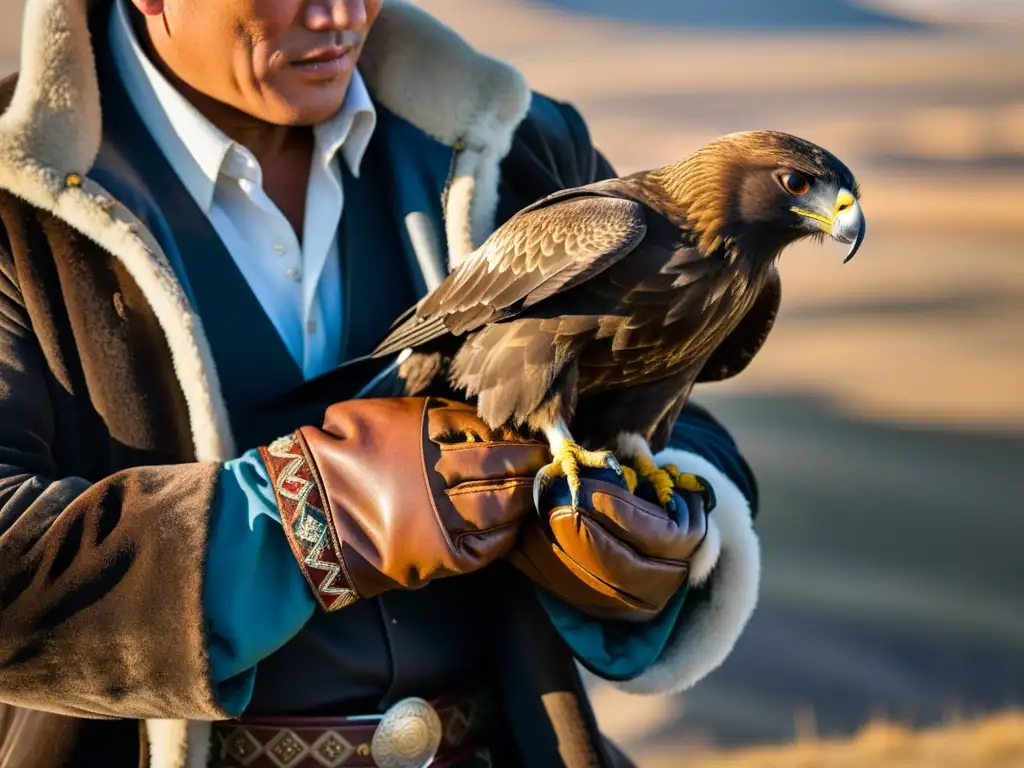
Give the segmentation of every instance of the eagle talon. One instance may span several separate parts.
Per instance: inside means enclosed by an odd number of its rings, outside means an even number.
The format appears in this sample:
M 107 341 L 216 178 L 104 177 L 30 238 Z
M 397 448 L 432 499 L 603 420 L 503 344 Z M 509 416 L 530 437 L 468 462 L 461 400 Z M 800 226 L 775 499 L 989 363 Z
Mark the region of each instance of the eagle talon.
M 699 475 L 683 473 L 674 465 L 669 464 L 661 467 L 671 478 L 676 489 L 700 494 L 704 502 L 705 513 L 711 512 L 716 504 L 716 498 L 712 487 L 709 482 Z
M 571 506 L 574 512 L 578 507 L 581 484 L 579 477 L 578 469 L 574 466 L 567 469 L 562 462 L 556 461 L 541 468 L 534 479 L 533 494 L 535 507 L 539 513 L 541 509 L 540 500 L 545 490 L 552 482 L 560 477 L 565 477 L 568 483 L 571 495 Z
M 652 460 L 645 456 L 636 456 L 631 459 L 632 468 L 637 478 L 649 483 L 654 489 L 659 505 L 669 511 L 675 511 L 674 493 L 676 486 L 674 479 L 666 469 L 658 467 Z
M 542 513 L 541 502 L 541 498 L 546 490 L 554 480 L 563 475 L 560 464 L 553 463 L 545 466 L 540 469 L 535 476 L 533 486 L 533 494 L 534 506 L 538 513 Z M 572 493 L 572 485 L 570 480 L 570 490 Z M 577 495 L 573 491 L 573 499 Z
M 626 483 L 627 489 L 631 494 L 635 493 L 639 479 L 636 470 L 628 466 L 622 466 L 622 475 Z
M 569 441 L 565 441 L 554 454 L 552 462 L 544 467 L 537 473 L 534 483 L 534 505 L 540 512 L 540 498 L 545 488 L 557 477 L 566 477 L 571 494 L 572 510 L 577 510 L 579 503 L 579 495 L 582 485 L 580 475 L 580 468 L 609 469 L 623 476 L 623 468 L 612 452 L 602 451 L 589 451 Z

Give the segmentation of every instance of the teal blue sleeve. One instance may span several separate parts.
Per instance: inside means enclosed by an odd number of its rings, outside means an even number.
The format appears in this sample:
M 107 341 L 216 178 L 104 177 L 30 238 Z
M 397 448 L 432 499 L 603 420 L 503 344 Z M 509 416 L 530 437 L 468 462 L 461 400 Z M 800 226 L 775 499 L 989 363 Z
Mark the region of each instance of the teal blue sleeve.
M 235 460 L 226 462 L 219 478 L 212 511 L 204 589 L 204 599 L 213 685 L 220 704 L 232 717 L 242 714 L 251 699 L 258 662 L 279 648 L 295 635 L 312 616 L 316 608 L 316 602 L 294 557 L 281 525 L 280 516 L 266 470 L 258 451 L 252 450 Z
M 582 665 L 603 679 L 615 681 L 630 680 L 640 675 L 659 659 L 675 634 L 688 591 L 684 585 L 657 617 L 643 624 L 632 622 L 597 619 L 588 615 L 540 588 L 535 588 L 541 603 L 555 627 Z

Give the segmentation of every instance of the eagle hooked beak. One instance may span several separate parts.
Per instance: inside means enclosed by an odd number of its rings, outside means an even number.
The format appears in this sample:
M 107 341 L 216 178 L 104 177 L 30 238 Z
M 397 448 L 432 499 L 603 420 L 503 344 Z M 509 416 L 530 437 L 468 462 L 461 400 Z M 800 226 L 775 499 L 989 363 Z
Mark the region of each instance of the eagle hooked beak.
M 793 212 L 816 221 L 819 227 L 834 239 L 851 245 L 843 263 L 850 261 L 859 249 L 864 239 L 866 231 L 866 222 L 860 204 L 851 192 L 844 188 L 840 188 L 836 196 L 834 204 L 829 215 L 797 207 L 791 208 Z
M 837 196 L 831 224 L 831 235 L 836 241 L 852 244 L 844 260 L 844 264 L 852 259 L 864 240 L 866 229 L 866 222 L 860 204 L 848 190 L 841 188 Z

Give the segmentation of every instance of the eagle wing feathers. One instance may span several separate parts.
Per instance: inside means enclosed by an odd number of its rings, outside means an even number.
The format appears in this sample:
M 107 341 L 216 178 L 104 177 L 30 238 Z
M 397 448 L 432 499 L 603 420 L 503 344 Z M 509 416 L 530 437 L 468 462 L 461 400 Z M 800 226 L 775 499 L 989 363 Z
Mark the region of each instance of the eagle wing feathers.
M 588 195 L 555 198 L 548 205 L 536 206 L 516 214 L 460 265 L 439 288 L 426 297 L 406 320 L 396 326 L 373 352 L 375 356 L 385 355 L 449 334 L 461 335 L 515 315 L 545 299 L 590 279 L 629 254 L 643 239 L 647 231 L 647 215 L 642 203 L 619 197 Z

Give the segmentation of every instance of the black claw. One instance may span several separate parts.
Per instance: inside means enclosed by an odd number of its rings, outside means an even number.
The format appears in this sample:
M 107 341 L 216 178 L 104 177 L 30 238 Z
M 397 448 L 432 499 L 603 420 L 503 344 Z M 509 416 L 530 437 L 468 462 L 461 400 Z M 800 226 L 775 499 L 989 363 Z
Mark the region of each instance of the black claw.
M 544 491 L 550 483 L 552 478 L 548 473 L 546 468 L 542 468 L 535 476 L 533 486 L 533 500 L 535 508 L 538 514 L 543 514 L 541 507 L 541 499 Z
M 703 477 L 699 475 L 695 475 L 703 489 L 701 493 L 704 505 L 704 509 L 706 514 L 710 513 L 717 505 L 717 497 L 711 484 Z

